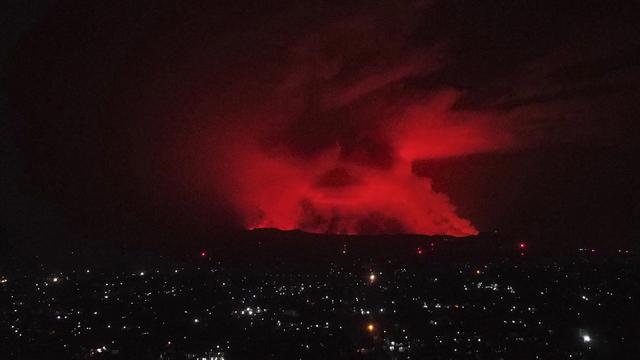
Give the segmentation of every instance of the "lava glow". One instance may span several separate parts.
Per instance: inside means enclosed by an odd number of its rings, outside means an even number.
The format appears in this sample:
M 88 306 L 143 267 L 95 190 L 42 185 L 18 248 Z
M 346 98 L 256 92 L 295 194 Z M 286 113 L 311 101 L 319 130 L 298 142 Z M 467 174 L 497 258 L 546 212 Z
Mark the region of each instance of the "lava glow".
M 302 156 L 288 149 L 264 149 L 258 136 L 253 138 L 245 133 L 229 138 L 224 151 L 227 157 L 224 170 L 227 182 L 223 184 L 231 203 L 242 217 L 246 228 L 276 228 L 286 230 L 298 229 L 315 233 L 356 234 L 409 233 L 464 236 L 478 233 L 471 222 L 458 216 L 453 205 L 445 194 L 434 191 L 429 178 L 418 176 L 412 172 L 412 161 L 449 156 L 459 156 L 476 152 L 490 151 L 508 144 L 508 138 L 492 131 L 487 125 L 486 117 L 456 113 L 454 119 L 448 109 L 456 94 L 448 93 L 420 106 L 414 106 L 396 117 L 368 131 L 385 144 L 386 153 L 372 155 L 361 149 L 364 155 L 358 156 L 357 149 L 345 155 L 345 146 L 340 140 L 313 156 Z M 378 157 L 389 159 L 382 167 Z

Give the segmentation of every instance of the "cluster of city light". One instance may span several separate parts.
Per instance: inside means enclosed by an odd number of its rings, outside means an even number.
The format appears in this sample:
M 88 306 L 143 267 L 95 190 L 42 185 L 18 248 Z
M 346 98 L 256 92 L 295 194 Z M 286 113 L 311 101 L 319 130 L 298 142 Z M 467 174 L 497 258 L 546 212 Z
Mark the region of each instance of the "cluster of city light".
M 266 309 L 262 308 L 259 306 L 258 306 L 254 308 L 250 307 L 247 307 L 242 310 L 239 311 L 240 315 L 244 315 L 253 316 L 257 314 L 260 314 L 267 311 Z M 235 312 L 238 313 L 238 311 Z
M 220 266 L 176 269 L 174 265 L 159 272 L 156 268 L 133 269 L 123 272 L 108 274 L 84 270 L 35 276 L 28 279 L 32 297 L 12 298 L 10 313 L 16 322 L 9 324 L 16 337 L 29 336 L 29 322 L 21 319 L 31 314 L 22 303 L 30 301 L 41 304 L 47 317 L 42 323 L 55 322 L 56 329 L 67 327 L 68 337 L 88 338 L 102 329 L 111 329 L 112 339 L 101 339 L 83 348 L 94 353 L 110 353 L 122 345 L 107 342 L 122 336 L 149 336 L 156 323 L 169 321 L 155 301 L 177 296 L 185 299 L 184 316 L 180 321 L 189 323 L 192 331 L 206 331 L 214 327 L 220 317 L 231 317 L 241 329 L 269 329 L 280 334 L 304 337 L 304 348 L 316 349 L 318 344 L 310 340 L 331 334 L 338 335 L 351 331 L 367 334 L 366 338 L 383 345 L 386 350 L 413 356 L 414 349 L 432 344 L 444 350 L 463 353 L 490 346 L 498 341 L 506 348 L 515 343 L 533 342 L 531 332 L 541 339 L 540 346 L 546 346 L 560 327 L 553 319 L 543 318 L 547 307 L 558 294 L 569 294 L 578 307 L 565 309 L 576 319 L 600 305 L 607 306 L 618 300 L 630 302 L 635 296 L 622 288 L 600 287 L 591 282 L 596 274 L 596 264 L 589 268 L 594 271 L 583 283 L 576 283 L 576 277 L 566 264 L 553 262 L 536 266 L 536 271 L 555 276 L 551 282 L 536 283 L 532 269 L 520 262 L 507 265 L 460 263 L 446 273 L 431 269 L 421 274 L 407 264 L 391 268 L 388 264 L 372 262 L 360 267 L 331 264 L 324 273 L 307 273 L 301 272 L 253 275 L 245 273 L 234 275 Z M 497 322 L 510 332 L 498 339 L 488 336 L 464 321 L 467 317 L 477 313 L 498 314 Z M 424 319 L 423 324 L 438 332 L 438 338 L 426 339 L 409 327 L 410 333 L 401 332 L 404 316 L 418 312 Z M 591 351 L 607 341 L 599 332 L 588 333 L 581 331 L 572 344 L 582 352 Z M 122 306 L 120 313 L 76 303 L 70 307 L 64 297 L 70 295 L 88 301 L 99 299 L 95 306 Z M 334 314 L 338 312 L 350 314 L 350 320 L 325 323 L 323 318 L 307 318 L 307 314 Z M 194 282 L 184 282 L 191 270 L 207 277 L 205 292 Z M 215 353 L 194 353 L 192 359 L 223 359 Z M 136 310 L 152 316 L 153 320 L 136 320 Z M 350 287 L 348 292 L 334 291 L 334 283 Z M 86 293 L 79 293 L 83 280 L 91 284 Z M 204 302 L 213 290 L 216 294 L 216 302 Z M 448 289 L 466 290 L 463 295 L 457 290 L 455 297 L 447 294 Z M 2 289 L 11 289 L 17 278 L 12 276 L 11 283 Z M 622 271 L 615 280 L 626 281 Z M 94 347 L 106 340 L 106 346 Z M 454 334 L 451 328 L 463 330 Z M 171 337 L 176 343 L 182 338 Z M 522 294 L 536 294 L 529 297 Z

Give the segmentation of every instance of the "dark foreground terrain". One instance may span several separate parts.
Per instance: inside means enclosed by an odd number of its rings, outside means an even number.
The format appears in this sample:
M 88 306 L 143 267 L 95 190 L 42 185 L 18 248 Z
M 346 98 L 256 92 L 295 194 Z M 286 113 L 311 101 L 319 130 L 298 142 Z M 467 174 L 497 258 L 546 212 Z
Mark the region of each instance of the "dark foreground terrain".
M 92 263 L 72 256 L 62 265 L 22 265 L 15 257 L 0 273 L 0 354 L 3 359 L 365 359 L 591 359 L 634 358 L 640 349 L 638 330 L 640 323 L 640 262 L 630 250 L 620 249 L 603 255 L 594 249 L 575 249 L 574 254 L 530 254 L 529 244 L 492 240 L 472 244 L 470 239 L 449 239 L 433 237 L 402 237 L 378 239 L 312 236 L 315 241 L 330 238 L 320 246 L 308 246 L 307 235 L 295 233 L 280 234 L 265 232 L 228 246 L 194 249 L 192 254 L 181 257 L 145 253 L 105 255 L 117 257 L 117 261 Z M 480 246 L 475 255 L 464 249 Z

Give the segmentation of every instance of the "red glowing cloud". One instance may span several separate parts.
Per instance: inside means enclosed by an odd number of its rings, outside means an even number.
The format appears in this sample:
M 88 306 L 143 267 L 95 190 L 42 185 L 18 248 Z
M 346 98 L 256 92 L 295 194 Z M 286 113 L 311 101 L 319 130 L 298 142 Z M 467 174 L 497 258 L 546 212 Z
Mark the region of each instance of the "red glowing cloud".
M 449 110 L 460 95 L 453 91 L 443 91 L 425 104 L 410 106 L 397 121 L 393 122 L 393 127 L 388 130 L 394 134 L 394 141 L 399 157 L 409 162 L 421 159 L 427 159 L 460 156 L 476 153 L 491 152 L 512 146 L 513 142 L 511 134 L 495 126 L 496 118 L 491 113 L 456 111 Z
M 351 234 L 401 233 L 444 234 L 462 236 L 478 233 L 470 221 L 459 217 L 447 196 L 432 189 L 430 179 L 417 176 L 412 172 L 411 162 L 425 158 L 454 156 L 487 151 L 509 146 L 509 136 L 492 131 L 485 115 L 453 113 L 449 109 L 456 93 L 444 93 L 422 104 L 414 104 L 374 128 L 368 127 L 367 132 L 375 134 L 384 144 L 385 154 L 371 155 L 370 146 L 352 145 L 347 141 L 336 140 L 335 144 L 315 152 L 313 156 L 302 156 L 289 149 L 265 147 L 260 140 L 261 133 L 248 134 L 245 129 L 228 138 L 225 148 L 226 160 L 225 188 L 231 203 L 242 217 L 246 228 L 272 227 L 282 229 L 300 229 L 309 232 Z M 392 159 L 382 165 L 376 158 Z M 346 146 L 356 147 L 353 151 L 344 152 Z

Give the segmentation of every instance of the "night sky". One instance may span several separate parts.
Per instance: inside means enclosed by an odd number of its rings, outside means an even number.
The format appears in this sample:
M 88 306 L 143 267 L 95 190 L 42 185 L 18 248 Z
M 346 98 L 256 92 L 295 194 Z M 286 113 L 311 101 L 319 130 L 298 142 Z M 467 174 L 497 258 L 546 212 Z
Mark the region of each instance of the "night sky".
M 338 5 L 322 1 L 109 2 L 103 1 L 15 2 L 6 9 L 2 42 L 2 150 L 2 212 L 12 245 L 51 244 L 69 238 L 154 242 L 260 227 L 349 234 L 405 233 L 467 235 L 496 230 L 536 243 L 611 246 L 635 243 L 638 236 L 638 153 L 640 101 L 640 4 L 636 1 L 452 1 L 348 1 Z

